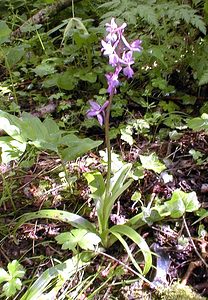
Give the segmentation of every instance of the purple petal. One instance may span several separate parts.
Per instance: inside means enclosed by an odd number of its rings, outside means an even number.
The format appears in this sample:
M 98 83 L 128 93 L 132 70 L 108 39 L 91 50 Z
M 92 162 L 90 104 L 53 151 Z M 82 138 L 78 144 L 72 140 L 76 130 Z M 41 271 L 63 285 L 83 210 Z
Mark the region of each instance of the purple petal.
M 89 100 L 90 105 L 93 110 L 99 110 L 101 107 L 99 104 L 92 100 Z
M 111 44 L 106 42 L 103 40 L 102 39 L 101 43 L 103 47 L 101 50 L 101 52 L 102 50 L 104 55 L 109 55 L 113 54 L 114 50 L 114 46 L 113 48 Z
M 131 47 L 123 35 L 121 35 L 121 38 L 125 46 L 130 50 L 131 50 Z
M 132 78 L 134 73 L 134 72 L 130 66 L 127 66 L 127 67 L 123 69 L 123 74 L 129 78 Z
M 94 118 L 92 117 L 97 116 L 98 112 L 97 114 L 97 111 L 88 110 L 86 113 L 87 117 L 90 118 Z
M 140 40 L 136 40 L 134 41 L 130 44 L 131 50 L 140 52 L 142 49 L 141 45 L 142 41 Z
M 133 51 L 129 51 L 126 53 L 125 51 L 122 56 L 123 62 L 124 63 L 130 65 L 134 63 L 134 61 L 132 57 L 133 53 Z
M 111 54 L 109 57 L 109 64 L 113 66 L 116 66 L 119 61 L 119 58 L 117 54 Z
M 103 116 L 100 114 L 98 114 L 97 117 L 98 121 L 101 126 L 103 125 Z
M 105 107 L 106 109 L 109 104 L 109 101 L 106 101 L 103 105 L 101 109 L 101 111 L 104 111 L 105 109 Z

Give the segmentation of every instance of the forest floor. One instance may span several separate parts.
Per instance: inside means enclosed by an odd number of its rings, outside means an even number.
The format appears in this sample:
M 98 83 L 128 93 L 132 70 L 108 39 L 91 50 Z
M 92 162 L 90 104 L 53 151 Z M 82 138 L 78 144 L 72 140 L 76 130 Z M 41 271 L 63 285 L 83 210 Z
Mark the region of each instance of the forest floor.
M 0 266 L 6 268 L 8 262 L 16 259 L 20 260 L 27 271 L 27 278 L 34 277 L 47 268 L 53 265 L 53 259 L 63 261 L 71 256 L 69 251 L 64 250 L 55 242 L 54 237 L 70 227 L 66 224 L 45 219 L 38 220 L 24 224 L 17 232 L 17 244 L 13 238 L 12 232 L 15 222 L 15 218 L 26 212 L 36 211 L 42 208 L 57 208 L 80 214 L 95 223 L 96 217 L 93 202 L 89 195 L 89 190 L 82 174 L 87 171 L 98 168 L 103 171 L 100 156 L 95 151 L 73 162 L 69 162 L 65 165 L 69 175 L 70 185 L 66 184 L 62 165 L 59 158 L 45 152 L 40 152 L 33 164 L 22 167 L 21 163 L 14 163 L 7 166 L 1 165 L 3 194 L 0 207 L 1 217 L 1 223 Z M 173 191 L 179 188 L 186 192 L 195 191 L 202 208 L 208 208 L 208 191 L 208 162 L 197 163 L 190 154 L 189 150 L 194 148 L 204 154 L 208 155 L 208 136 L 204 133 L 195 133 L 186 131 L 180 139 L 175 141 L 156 142 L 152 143 L 144 139 L 138 142 L 136 147 L 130 147 L 120 142 L 115 142 L 114 149 L 120 152 L 123 160 L 129 162 L 137 162 L 139 154 L 144 153 L 147 149 L 155 152 L 161 160 L 166 161 L 166 172 L 172 175 L 174 180 L 164 183 L 161 175 L 157 175 L 152 171 L 146 170 L 143 179 L 139 182 L 134 182 L 115 205 L 111 217 L 111 224 L 120 224 L 135 215 L 139 209 L 139 204 L 131 200 L 131 195 L 135 190 L 139 190 L 147 203 L 157 198 L 169 199 Z M 149 280 L 157 287 L 165 286 L 178 280 L 193 287 L 202 296 L 208 297 L 208 238 L 206 230 L 208 222 L 208 217 L 202 220 L 200 229 L 206 233 L 199 238 L 199 226 L 192 224 L 199 218 L 191 212 L 180 219 L 166 219 L 159 223 L 143 226 L 140 233 L 158 256 L 154 261 L 157 270 L 148 275 Z M 119 260 L 130 268 L 131 264 L 122 247 L 116 242 L 106 253 L 106 258 L 98 255 L 87 269 L 87 274 L 93 274 L 99 271 L 99 275 L 80 299 L 84 299 L 94 291 L 95 287 L 103 286 L 93 299 L 146 299 L 137 292 L 147 288 L 147 299 L 151 299 L 152 288 L 145 284 L 138 286 L 134 281 L 135 276 L 128 268 L 119 272 Z M 136 248 L 131 244 L 132 253 L 137 256 Z M 113 269 L 114 275 L 111 279 L 109 275 Z M 126 285 L 123 282 L 134 282 Z M 136 290 L 138 296 L 133 296 Z

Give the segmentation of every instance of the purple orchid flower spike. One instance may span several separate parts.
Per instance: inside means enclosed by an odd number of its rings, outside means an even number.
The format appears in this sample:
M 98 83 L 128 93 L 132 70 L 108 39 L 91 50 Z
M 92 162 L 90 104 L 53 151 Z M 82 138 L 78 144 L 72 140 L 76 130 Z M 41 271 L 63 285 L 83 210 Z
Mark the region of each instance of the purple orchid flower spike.
M 109 101 L 107 101 L 102 105 L 104 106 L 99 105 L 97 102 L 90 100 L 89 101 L 91 107 L 87 112 L 86 114 L 88 118 L 90 118 L 97 117 L 98 121 L 101 126 L 104 124 L 105 114 L 105 110 L 107 107 L 109 103 Z
M 119 75 L 122 70 L 123 73 L 128 79 L 133 77 L 134 72 L 131 66 L 134 64 L 133 52 L 139 52 L 143 49 L 141 45 L 142 41 L 138 39 L 133 41 L 134 42 L 129 43 L 124 36 L 124 31 L 127 25 L 128 24 L 124 23 L 120 26 L 116 25 L 115 18 L 112 18 L 110 23 L 107 23 L 106 26 L 107 35 L 105 39 L 101 41 L 102 47 L 101 51 L 102 51 L 104 55 L 109 57 L 109 64 L 114 68 L 114 72 L 106 74 L 107 84 L 108 82 L 108 87 L 107 92 L 111 95 L 115 94 L 119 85 Z

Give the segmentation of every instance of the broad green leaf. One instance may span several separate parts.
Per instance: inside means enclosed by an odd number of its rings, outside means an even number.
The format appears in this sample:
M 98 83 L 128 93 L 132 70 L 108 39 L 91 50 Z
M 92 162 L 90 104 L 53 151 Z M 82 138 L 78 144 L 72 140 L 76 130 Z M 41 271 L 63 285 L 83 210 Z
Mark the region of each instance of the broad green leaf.
M 11 161 L 19 159 L 25 151 L 26 149 L 27 143 L 22 143 L 16 140 L 15 140 L 8 136 L 2 136 L 4 137 L 0 137 L 1 158 L 1 161 L 6 164 Z
M 1 20 L 0 23 L 0 45 L 4 43 L 5 42 L 9 41 L 9 39 L 11 31 L 9 27 L 7 26 L 6 22 Z
M 160 173 L 167 168 L 166 167 L 163 163 L 161 163 L 155 153 L 151 153 L 153 154 L 147 155 L 149 156 L 139 155 L 141 162 L 142 165 L 145 169 L 152 170 L 157 173 Z
M 22 121 L 17 117 L 7 113 L 0 110 L 0 129 L 4 130 L 6 133 L 16 140 L 17 140 L 20 142 L 26 142 L 26 140 L 23 136 L 22 134 L 21 127 Z
M 73 71 L 67 71 L 63 73 L 58 75 L 57 84 L 58 87 L 66 90 L 73 90 L 76 84 L 77 84 L 77 80 L 72 72 Z
M 43 218 L 46 219 L 52 219 L 57 220 L 61 222 L 65 222 L 70 224 L 75 227 L 89 230 L 91 232 L 96 232 L 94 225 L 87 220 L 80 216 L 76 214 L 60 210 L 46 209 L 47 210 L 36 211 L 38 212 L 27 213 L 23 215 L 17 223 L 14 229 L 14 236 L 15 236 L 17 229 L 25 223 L 33 219 Z
M 16 46 L 14 47 L 9 49 L 9 50 L 6 56 L 7 56 L 7 61 L 9 65 L 10 68 L 14 67 L 21 59 L 25 54 L 25 50 L 23 46 Z
M 97 74 L 94 72 L 85 70 L 79 73 L 78 74 L 80 79 L 84 81 L 90 82 L 91 83 L 95 83 L 97 79 Z
M 84 154 L 90 150 L 94 148 L 99 146 L 102 142 L 103 141 L 94 141 L 91 139 L 87 138 L 81 139 L 73 134 L 71 134 L 64 136 L 61 140 L 61 142 L 62 144 L 67 146 L 67 148 L 63 149 L 64 150 L 60 149 L 59 152 L 63 160 L 69 161 L 74 159 Z
M 34 68 L 33 71 L 37 76 L 41 77 L 52 74 L 56 73 L 56 69 L 55 69 L 54 65 L 46 63 L 43 63 L 39 65 Z
M 144 257 L 144 268 L 142 273 L 145 274 L 147 274 L 152 266 L 152 255 L 150 250 L 149 247 L 146 242 L 135 230 L 130 227 L 126 225 L 116 225 L 112 227 L 111 227 L 109 231 L 114 235 L 118 234 L 127 236 L 130 239 L 137 244 L 141 251 Z M 141 268 L 137 268 L 141 273 Z M 135 264 L 135 262 L 133 259 L 133 264 Z M 117 238 L 121 239 L 117 235 Z
M 51 118 L 46 118 L 43 122 L 43 123 L 47 130 L 49 134 L 50 134 L 57 137 L 58 139 L 60 135 L 61 135 L 62 131 L 62 130 L 59 129 L 59 127 L 55 121 Z
M 39 141 L 47 139 L 48 135 L 48 132 L 46 128 L 38 117 L 32 115 L 24 112 L 22 115 L 22 118 L 23 120 L 21 128 L 22 128 L 22 132 L 25 137 L 26 138 L 34 143 Z
M 173 218 L 178 218 L 182 217 L 186 210 L 185 211 L 185 206 L 182 198 L 178 189 L 178 193 L 177 191 L 172 195 L 171 200 L 165 202 L 164 205 L 168 208 L 166 209 L 170 212 L 170 216 Z

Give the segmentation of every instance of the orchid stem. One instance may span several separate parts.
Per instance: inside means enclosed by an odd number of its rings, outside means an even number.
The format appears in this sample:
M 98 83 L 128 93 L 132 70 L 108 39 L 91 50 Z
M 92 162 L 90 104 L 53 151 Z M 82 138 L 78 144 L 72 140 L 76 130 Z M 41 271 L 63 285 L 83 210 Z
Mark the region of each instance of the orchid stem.
M 109 132 L 110 128 L 110 114 L 112 102 L 113 96 L 114 93 L 111 93 L 109 99 L 109 104 L 106 110 L 105 123 L 105 140 L 107 151 L 107 172 L 106 185 L 105 194 L 105 198 L 109 196 L 110 188 L 111 170 L 111 153 L 110 136 Z

